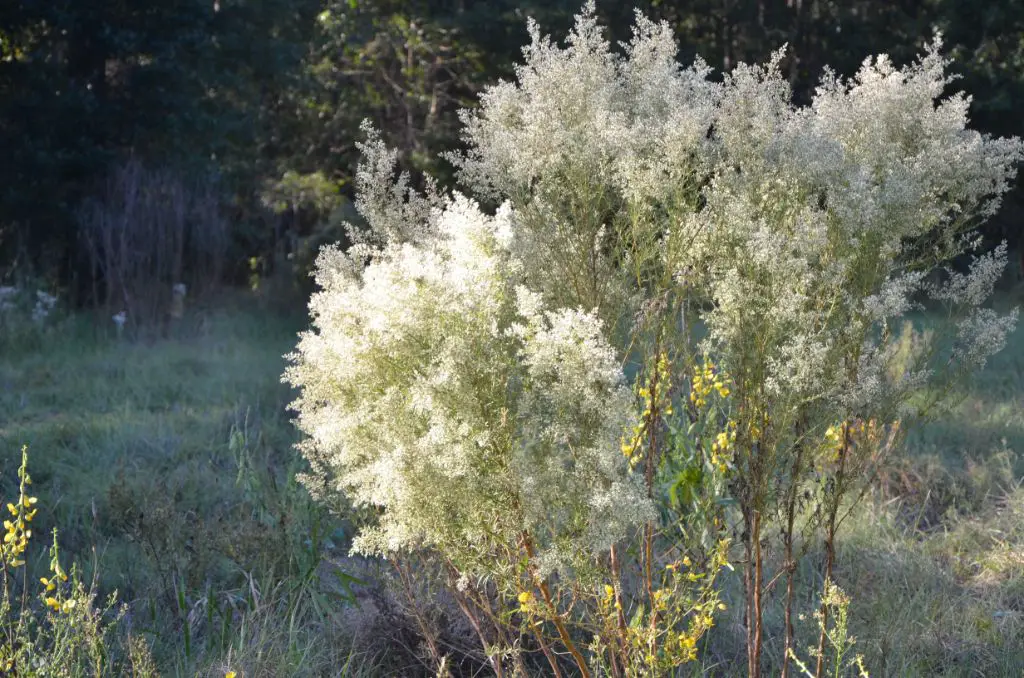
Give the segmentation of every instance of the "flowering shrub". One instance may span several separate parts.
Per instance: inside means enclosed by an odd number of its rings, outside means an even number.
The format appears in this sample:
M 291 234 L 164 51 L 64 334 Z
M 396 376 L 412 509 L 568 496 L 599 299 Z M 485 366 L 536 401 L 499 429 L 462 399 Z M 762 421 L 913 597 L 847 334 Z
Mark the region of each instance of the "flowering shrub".
M 693 658 L 694 641 L 713 624 L 715 574 L 727 564 L 726 498 L 734 499 L 743 527 L 749 674 L 760 675 L 766 549 L 778 548 L 786 585 L 784 675 L 791 655 L 796 536 L 802 523 L 823 535 L 826 581 L 831 581 L 840 504 L 860 495 L 908 426 L 938 406 L 953 380 L 985 363 L 1017 321 L 984 306 L 1006 261 L 1005 246 L 977 256 L 966 272 L 946 271 L 938 283 L 927 273 L 979 247 L 971 229 L 995 211 L 1023 153 L 1019 139 L 992 139 L 966 129 L 967 97 L 942 95 L 950 81 L 937 38 L 917 62 L 899 70 L 885 56 L 867 60 L 851 81 L 826 73 L 809 107 L 794 107 L 777 53 L 765 66 L 742 65 L 716 84 L 703 63 L 679 67 L 670 28 L 638 17 L 632 41 L 617 55 L 604 38 L 590 3 L 563 48 L 533 26 L 517 82 L 496 84 L 463 119 L 468 152 L 451 156 L 468 191 L 498 208 L 493 216 L 467 197 L 412 192 L 405 176 L 393 181 L 394 157 L 371 132 L 357 183 L 368 230 L 352 229 L 352 250 L 325 249 L 316 267 L 320 291 L 311 302 L 314 330 L 303 335 L 285 378 L 302 391 L 296 406 L 312 470 L 305 482 L 319 497 L 339 496 L 373 515 L 354 544 L 358 551 L 388 555 L 411 550 L 437 554 L 484 615 L 522 624 L 558 675 L 551 639 L 563 645 L 582 674 L 658 675 Z M 913 342 L 892 332 L 925 298 L 946 308 L 949 325 Z M 490 634 L 476 624 L 496 672 L 530 648 L 499 630 Z M 686 586 L 657 584 L 667 565 L 695 562 Z M 829 604 L 822 604 L 821 629 L 828 628 Z M 817 674 L 828 638 L 822 631 Z M 945 336 L 953 351 L 938 355 Z
M 383 507 L 378 524 L 362 530 L 355 548 L 367 554 L 424 546 L 439 548 L 454 557 L 476 553 L 483 562 L 463 564 L 476 574 L 486 572 L 496 546 L 531 538 L 543 572 L 604 551 L 653 511 L 639 484 L 631 475 L 616 442 L 619 432 L 633 421 L 632 399 L 617 360 L 592 313 L 546 309 L 541 298 L 520 285 L 522 265 L 509 252 L 513 216 L 507 209 L 490 218 L 465 198 L 455 198 L 436 216 L 437 235 L 426 245 L 389 244 L 362 267 L 333 248 L 320 255 L 318 283 L 323 287 L 310 304 L 318 332 L 304 335 L 287 378 L 304 388 L 298 404 L 300 427 L 310 436 L 304 448 L 314 467 L 314 479 L 336 478 L 335 485 L 314 491 L 341 490 L 355 503 Z

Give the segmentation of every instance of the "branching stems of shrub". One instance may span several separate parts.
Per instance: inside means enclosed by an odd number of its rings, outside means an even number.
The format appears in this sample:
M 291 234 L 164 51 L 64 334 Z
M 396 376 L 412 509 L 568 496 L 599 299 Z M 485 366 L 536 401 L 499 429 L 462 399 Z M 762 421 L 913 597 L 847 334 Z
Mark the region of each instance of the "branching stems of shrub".
M 486 653 L 489 662 L 495 673 L 496 678 L 504 678 L 504 671 L 500 656 L 493 652 L 492 645 L 489 641 L 481 625 L 478 615 L 473 611 L 471 606 L 465 595 L 460 592 L 457 587 L 452 586 L 452 592 L 457 604 L 473 628 L 479 639 L 482 647 Z
M 396 555 L 392 561 L 399 578 L 403 591 L 410 606 L 410 610 L 422 636 L 427 645 L 433 667 L 440 671 L 446 666 L 445 657 L 440 651 L 437 642 L 437 635 L 425 618 L 412 586 L 411 576 L 408 570 L 408 563 L 402 558 Z M 439 677 L 448 674 L 446 669 L 443 674 L 439 673 Z
M 524 532 L 521 536 L 521 545 L 527 556 L 527 566 L 535 586 L 540 592 L 552 621 L 555 626 L 563 645 L 572 656 L 583 678 L 590 678 L 591 675 L 585 659 L 574 643 L 562 617 L 561 613 L 551 594 L 550 588 L 544 579 L 537 574 L 533 564 L 536 556 L 530 535 Z

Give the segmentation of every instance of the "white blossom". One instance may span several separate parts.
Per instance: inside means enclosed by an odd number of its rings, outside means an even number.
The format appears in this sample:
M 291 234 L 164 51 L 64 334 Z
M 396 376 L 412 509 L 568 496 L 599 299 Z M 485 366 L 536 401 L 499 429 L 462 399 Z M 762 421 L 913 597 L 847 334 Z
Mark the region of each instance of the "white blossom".
M 544 36 L 534 22 L 515 80 L 488 87 L 476 109 L 463 113 L 465 153 L 449 155 L 468 193 L 503 206 L 491 217 L 468 197 L 413 192 L 405 175 L 395 176 L 396 157 L 369 128 L 356 181 L 365 228 L 351 227 L 352 249 L 323 249 L 317 263 L 318 292 L 310 303 L 314 330 L 303 334 L 285 379 L 301 390 L 295 405 L 312 469 L 306 482 L 315 494 L 341 493 L 357 505 L 378 508 L 379 520 L 361 533 L 355 547 L 368 553 L 429 546 L 466 557 L 528 533 L 538 542 L 545 571 L 604 550 L 650 516 L 652 508 L 618 448 L 619 436 L 635 423 L 634 403 L 620 369 L 650 308 L 697 308 L 705 335 L 701 345 L 672 346 L 680 354 L 707 352 L 736 382 L 732 397 L 756 406 L 743 409 L 771 420 L 777 450 L 790 449 L 796 435 L 857 417 L 891 422 L 945 368 L 925 349 L 902 361 L 893 327 L 921 304 L 924 292 L 950 308 L 956 342 L 951 370 L 974 369 L 1002 346 L 1017 317 L 983 307 L 1006 260 L 1005 247 L 977 258 L 968 273 L 948 272 L 946 283 L 927 284 L 927 272 L 971 250 L 970 229 L 995 211 L 1023 154 L 1020 140 L 989 138 L 967 128 L 968 97 L 944 94 L 950 82 L 937 38 L 913 64 L 898 69 L 885 55 L 868 59 L 850 80 L 826 73 L 809 106 L 794 106 L 779 51 L 764 65 L 740 65 L 716 84 L 704 62 L 680 66 L 669 27 L 638 17 L 632 39 L 617 52 L 604 37 L 590 1 L 563 46 Z M 672 337 L 692 341 L 685 318 Z
M 367 265 L 356 271 L 333 249 L 318 261 L 318 279 L 323 287 L 311 301 L 315 331 L 303 335 L 285 378 L 302 391 L 295 405 L 299 425 L 309 437 L 303 448 L 314 469 L 307 482 L 316 494 L 343 492 L 352 503 L 380 509 L 380 520 L 360 533 L 354 548 L 370 554 L 430 545 L 450 554 L 497 538 L 514 543 L 520 534 L 530 534 L 549 567 L 563 567 L 620 539 L 650 510 L 618 447 L 619 436 L 632 421 L 632 398 L 614 353 L 594 315 L 580 310 L 548 310 L 541 299 L 521 287 L 521 264 L 511 254 L 516 215 L 507 206 L 488 218 L 472 201 L 456 195 L 433 215 L 433 236 L 417 242 L 387 241 Z

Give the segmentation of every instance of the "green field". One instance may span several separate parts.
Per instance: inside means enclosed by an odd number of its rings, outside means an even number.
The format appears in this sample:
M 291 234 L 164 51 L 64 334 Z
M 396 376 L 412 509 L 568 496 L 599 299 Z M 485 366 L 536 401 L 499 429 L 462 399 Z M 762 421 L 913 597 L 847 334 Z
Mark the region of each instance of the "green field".
M 146 640 L 163 675 L 357 675 L 418 675 L 416 640 L 367 634 L 383 613 L 382 600 L 362 589 L 357 601 L 348 594 L 346 574 L 368 578 L 375 565 L 347 560 L 345 526 L 314 505 L 294 477 L 303 466 L 292 446 L 297 438 L 286 409 L 291 393 L 279 382 L 285 359 L 306 319 L 299 303 L 291 313 L 269 308 L 244 293 L 190 311 L 158 339 L 119 338 L 108 318 L 83 315 L 63 318 L 31 342 L 5 348 L 0 359 L 0 495 L 6 500 L 18 491 L 16 469 L 25 443 L 39 504 L 38 533 L 57 528 L 65 561 L 74 560 L 103 596 L 115 590 L 128 607 L 123 631 Z M 905 454 L 887 470 L 875 493 L 843 527 L 837 581 L 851 596 L 851 630 L 873 676 L 1021 676 L 1024 668 L 1024 466 L 1017 451 L 1024 451 L 1024 332 L 1018 331 L 1009 345 L 961 395 L 959 404 L 910 436 Z M 726 614 L 710 635 L 701 657 L 704 672 L 725 676 L 744 660 L 742 620 Z M 32 579 L 44 575 L 49 562 L 45 539 L 37 539 L 27 550 Z M 726 600 L 739 610 L 739 574 L 726 583 Z M 809 644 L 814 622 L 808 616 L 797 633 Z M 776 659 L 782 649 L 769 640 L 767 652 Z M 803 574 L 812 576 L 813 557 Z

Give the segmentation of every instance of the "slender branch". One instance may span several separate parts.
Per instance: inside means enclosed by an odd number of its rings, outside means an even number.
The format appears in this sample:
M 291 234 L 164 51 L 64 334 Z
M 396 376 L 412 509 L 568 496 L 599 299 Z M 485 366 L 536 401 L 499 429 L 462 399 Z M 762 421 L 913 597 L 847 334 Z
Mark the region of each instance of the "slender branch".
M 550 589 L 545 581 L 538 576 L 532 568 L 532 563 L 535 558 L 535 552 L 529 535 L 523 531 L 521 538 L 522 544 L 530 563 L 531 573 L 548 609 L 561 641 L 572 656 L 578 667 L 583 678 L 590 678 L 591 674 L 586 664 L 585 659 L 574 643 L 552 597 Z
M 398 572 L 403 591 L 409 603 L 415 621 L 420 630 L 421 634 L 426 642 L 435 668 L 444 666 L 444 658 L 438 647 L 435 634 L 424 618 L 413 590 L 410 576 L 407 567 L 403 567 L 403 560 L 399 557 L 395 557 L 393 561 L 395 568 Z
M 488 658 L 497 678 L 504 678 L 504 672 L 500 657 L 495 656 L 493 652 L 488 652 L 488 642 L 476 614 L 470 608 L 467 604 L 462 594 L 457 591 L 457 589 L 453 589 L 454 597 L 458 605 L 474 629 Z
M 839 457 L 833 492 L 828 509 L 829 513 L 826 528 L 825 541 L 824 587 L 826 591 L 832 576 L 835 555 L 835 536 L 837 524 L 837 516 L 845 478 L 845 469 L 851 443 L 849 422 L 844 422 L 842 426 L 842 443 L 839 450 Z M 824 674 L 824 657 L 827 638 L 828 608 L 823 598 L 820 611 L 821 617 L 815 678 L 821 678 Z
M 781 678 L 789 678 L 790 656 L 793 647 L 794 631 L 792 616 L 796 563 L 793 552 L 793 537 L 799 485 L 799 478 L 802 472 L 802 467 L 805 445 L 802 441 L 797 444 L 796 454 L 791 471 L 790 484 L 785 510 L 786 524 L 784 536 L 786 586 L 784 620 L 784 642 L 783 663 L 781 673 Z

